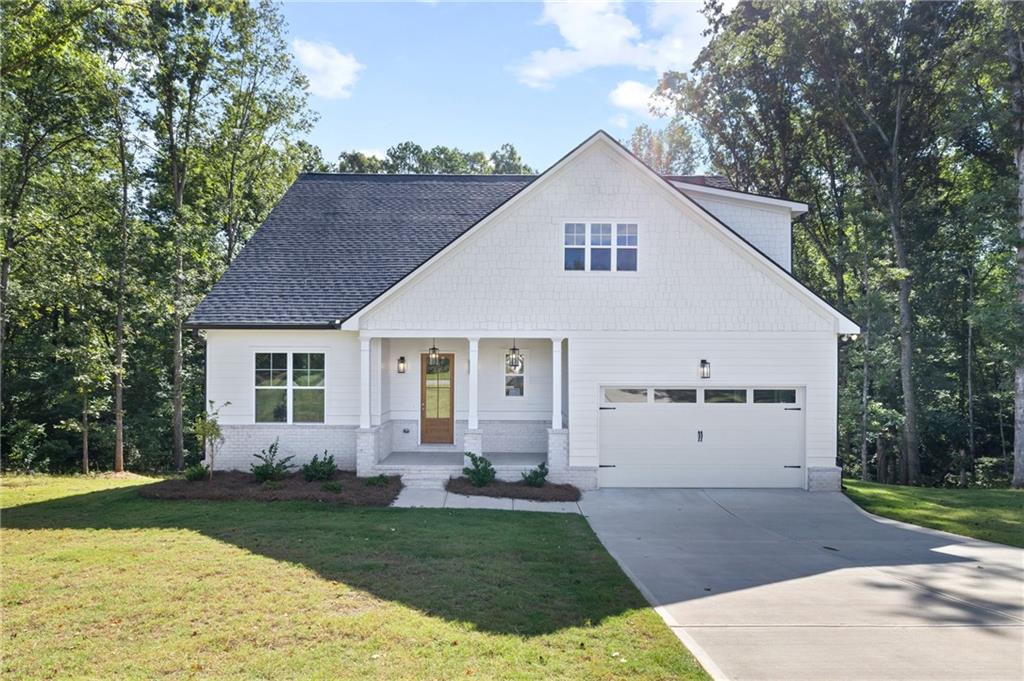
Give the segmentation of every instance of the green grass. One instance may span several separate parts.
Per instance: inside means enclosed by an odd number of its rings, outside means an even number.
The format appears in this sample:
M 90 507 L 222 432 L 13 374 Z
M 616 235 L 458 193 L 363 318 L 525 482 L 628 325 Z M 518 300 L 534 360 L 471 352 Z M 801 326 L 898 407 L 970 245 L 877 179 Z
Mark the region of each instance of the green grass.
M 578 515 L 436 509 L 352 509 L 308 502 L 205 502 L 145 500 L 134 488 L 150 478 L 8 477 L 2 479 L 2 677 L 149 678 L 153 677 L 419 679 L 467 678 L 606 679 L 704 679 L 704 672 L 638 593 Z
M 885 485 L 844 479 L 846 494 L 856 503 L 871 513 L 923 526 L 981 539 L 1024 548 L 1024 491 L 1005 489 L 943 489 Z

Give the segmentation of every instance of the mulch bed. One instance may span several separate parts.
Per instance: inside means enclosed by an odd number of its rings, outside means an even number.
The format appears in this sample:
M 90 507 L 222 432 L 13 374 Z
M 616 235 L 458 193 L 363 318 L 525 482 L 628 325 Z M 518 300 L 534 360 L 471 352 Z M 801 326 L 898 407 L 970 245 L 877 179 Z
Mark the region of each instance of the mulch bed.
M 466 477 L 450 478 L 446 485 L 446 490 L 451 493 L 464 495 L 519 499 L 541 501 L 575 502 L 579 500 L 581 496 L 580 490 L 571 484 L 559 484 L 547 483 L 542 487 L 534 487 L 527 485 L 524 481 L 510 482 L 497 480 L 483 487 L 476 487 Z
M 293 474 L 279 482 L 259 483 L 252 474 L 234 471 L 214 472 L 212 480 L 189 481 L 179 478 L 169 479 L 139 488 L 139 494 L 148 498 L 165 499 L 283 501 L 292 500 L 307 500 L 357 506 L 388 506 L 393 502 L 403 487 L 400 476 L 389 476 L 385 485 L 368 485 L 366 478 L 357 478 L 353 472 L 337 471 L 331 481 L 340 487 L 339 491 L 324 489 L 325 481 L 306 482 L 300 473 Z

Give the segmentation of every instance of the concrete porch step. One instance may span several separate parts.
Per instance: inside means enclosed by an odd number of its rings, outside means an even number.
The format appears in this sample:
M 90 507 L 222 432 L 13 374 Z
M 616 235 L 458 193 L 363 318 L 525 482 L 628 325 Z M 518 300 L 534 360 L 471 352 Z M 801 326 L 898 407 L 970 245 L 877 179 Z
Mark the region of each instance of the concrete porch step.
M 448 480 L 454 473 L 439 471 L 432 471 L 428 473 L 406 472 L 395 472 L 401 475 L 402 482 L 406 488 L 423 489 L 444 489 L 445 485 Z

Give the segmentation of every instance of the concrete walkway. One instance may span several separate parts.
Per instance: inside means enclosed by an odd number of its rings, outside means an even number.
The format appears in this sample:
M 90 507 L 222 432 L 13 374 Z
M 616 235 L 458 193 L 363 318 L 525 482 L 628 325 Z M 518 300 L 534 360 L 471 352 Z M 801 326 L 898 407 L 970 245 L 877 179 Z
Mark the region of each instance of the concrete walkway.
M 439 508 L 482 509 L 517 511 L 533 511 L 580 514 L 580 506 L 575 502 L 547 502 L 452 494 L 443 489 L 430 489 L 405 487 L 391 506 L 409 508 L 416 507 Z
M 597 535 L 669 625 L 717 679 L 786 679 L 1019 680 L 1024 678 L 1024 550 L 970 539 L 869 516 L 840 494 L 776 490 L 695 490 L 607 489 L 585 494 L 580 506 Z

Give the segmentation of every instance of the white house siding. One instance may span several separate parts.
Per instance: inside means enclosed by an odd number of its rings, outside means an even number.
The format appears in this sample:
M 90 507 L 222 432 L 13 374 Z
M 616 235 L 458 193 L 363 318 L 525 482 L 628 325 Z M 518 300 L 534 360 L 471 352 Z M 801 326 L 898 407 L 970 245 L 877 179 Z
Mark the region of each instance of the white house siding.
M 301 464 L 326 450 L 333 455 L 341 468 L 355 469 L 355 435 L 359 414 L 359 342 L 357 333 L 332 330 L 213 330 L 206 331 L 207 373 L 207 398 L 220 407 L 220 422 L 225 435 L 225 442 L 215 462 L 215 468 L 247 470 L 253 461 L 253 455 L 279 438 L 281 456 L 295 456 L 293 463 Z M 325 352 L 325 424 L 256 424 L 254 414 L 254 365 L 256 352 Z
M 747 198 L 729 198 L 718 196 L 712 196 L 694 191 L 687 191 L 686 187 L 681 186 L 685 194 L 691 198 L 742 236 L 753 245 L 789 272 L 792 267 L 791 259 L 792 253 L 791 216 L 789 208 L 758 204 Z
M 768 331 L 835 330 L 835 321 L 758 264 L 718 229 L 699 221 L 697 209 L 684 208 L 660 179 L 646 177 L 608 148 L 596 144 L 550 177 L 492 223 L 471 234 L 460 245 L 359 320 L 362 328 L 375 331 L 429 329 L 460 331 L 465 329 L 500 330 L 521 334 L 535 330 Z M 637 221 L 639 233 L 638 273 L 563 272 L 563 225 L 564 221 Z
M 806 388 L 805 421 L 806 468 L 830 468 L 836 465 L 837 398 L 836 385 L 837 350 L 834 334 L 819 332 L 788 332 L 784 333 L 750 333 L 616 334 L 581 334 L 570 337 L 569 378 L 568 392 L 571 408 L 569 421 L 571 466 L 594 467 L 598 464 L 599 404 L 602 385 L 722 388 L 785 387 Z M 711 379 L 702 380 L 697 377 L 701 358 L 711 362 Z

